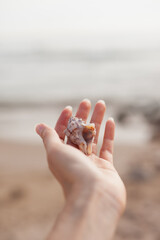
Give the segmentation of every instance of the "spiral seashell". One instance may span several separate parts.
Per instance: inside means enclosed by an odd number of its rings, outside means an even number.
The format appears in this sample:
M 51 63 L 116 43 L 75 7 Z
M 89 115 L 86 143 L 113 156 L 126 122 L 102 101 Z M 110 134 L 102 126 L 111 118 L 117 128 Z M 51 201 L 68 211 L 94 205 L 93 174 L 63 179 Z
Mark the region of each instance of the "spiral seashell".
M 66 131 L 65 129 L 65 134 L 67 137 L 71 142 L 79 147 L 79 149 L 87 155 L 90 155 L 92 152 L 92 145 L 94 138 L 96 134 L 95 124 L 93 123 L 86 124 L 83 120 L 73 116 L 69 119 L 68 123 Z

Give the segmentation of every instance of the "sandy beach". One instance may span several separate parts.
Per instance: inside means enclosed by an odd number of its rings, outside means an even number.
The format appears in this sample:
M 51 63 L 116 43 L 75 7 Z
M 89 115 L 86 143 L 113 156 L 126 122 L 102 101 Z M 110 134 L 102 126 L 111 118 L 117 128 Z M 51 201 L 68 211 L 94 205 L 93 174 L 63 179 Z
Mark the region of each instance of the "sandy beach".
M 39 240 L 45 239 L 54 222 L 57 215 L 62 209 L 64 202 L 63 194 L 59 185 L 52 175 L 49 172 L 45 158 L 45 154 L 41 142 L 33 144 L 0 140 L 0 147 L 1 156 L 0 167 L 0 235 L 2 240 L 26 240 L 30 239 Z M 160 161 L 159 163 L 160 154 L 159 143 L 149 143 L 144 145 L 138 144 L 115 144 L 115 165 L 125 183 L 127 189 L 128 201 L 126 210 L 120 222 L 114 240 L 128 239 L 133 240 L 139 239 L 151 240 L 160 238 L 159 220 L 160 184 Z

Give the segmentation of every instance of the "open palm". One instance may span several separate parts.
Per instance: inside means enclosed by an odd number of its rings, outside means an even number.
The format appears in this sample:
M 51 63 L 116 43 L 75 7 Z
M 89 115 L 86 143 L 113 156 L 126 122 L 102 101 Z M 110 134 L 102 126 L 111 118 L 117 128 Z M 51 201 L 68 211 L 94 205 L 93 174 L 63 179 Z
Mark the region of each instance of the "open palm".
M 66 107 L 62 112 L 57 122 L 54 130 L 44 124 L 37 125 L 37 132 L 43 139 L 46 150 L 49 167 L 54 175 L 63 187 L 64 192 L 67 197 L 75 186 L 79 189 L 80 187 L 84 188 L 85 185 L 93 185 L 93 182 L 102 182 L 105 187 L 103 190 L 107 194 L 120 203 L 120 208 L 124 209 L 126 196 L 125 192 L 125 188 L 118 174 L 113 165 L 113 148 L 114 138 L 115 124 L 112 118 L 108 119 L 105 128 L 103 141 L 99 156 L 97 156 L 97 147 L 98 139 L 100 128 L 104 115 L 106 108 L 104 101 L 98 101 L 95 106 L 91 119 L 91 122 L 95 124 L 96 130 L 96 135 L 94 141 L 92 150 L 93 150 L 92 154 L 89 156 L 84 155 L 81 151 L 74 147 L 64 143 L 65 136 L 64 131 L 66 129 L 69 119 L 72 115 L 72 107 Z M 86 122 L 91 108 L 91 104 L 89 100 L 83 100 L 80 104 L 75 117 L 81 118 Z

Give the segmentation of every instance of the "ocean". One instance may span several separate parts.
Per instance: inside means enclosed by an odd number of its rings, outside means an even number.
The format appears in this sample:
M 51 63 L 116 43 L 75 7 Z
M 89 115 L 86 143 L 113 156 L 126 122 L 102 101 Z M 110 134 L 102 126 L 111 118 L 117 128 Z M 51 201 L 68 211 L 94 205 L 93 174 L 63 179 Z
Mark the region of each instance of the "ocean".
M 32 51 L 10 52 L 0 52 L 0 138 L 34 139 L 33 131 L 31 135 L 31 129 L 36 122 L 44 121 L 53 125 L 61 109 L 67 105 L 72 104 L 77 107 L 78 102 L 84 98 L 89 98 L 94 102 L 99 99 L 105 99 L 110 106 L 108 111 L 111 115 L 114 111 L 113 102 L 120 104 L 134 102 L 137 104 L 140 102 L 160 101 L 160 49 L 150 49 L 128 50 L 118 49 L 90 51 L 84 50 L 47 51 L 42 49 L 38 51 L 33 49 Z

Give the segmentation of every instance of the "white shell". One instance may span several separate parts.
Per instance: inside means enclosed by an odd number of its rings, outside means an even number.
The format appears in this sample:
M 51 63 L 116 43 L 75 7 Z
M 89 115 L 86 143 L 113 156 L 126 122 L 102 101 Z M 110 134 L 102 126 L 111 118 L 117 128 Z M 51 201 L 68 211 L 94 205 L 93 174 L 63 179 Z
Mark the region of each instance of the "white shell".
M 67 129 L 65 131 L 66 136 L 67 136 L 70 141 L 80 147 L 78 148 L 86 154 L 91 154 L 92 150 L 92 143 L 94 139 L 95 133 L 96 135 L 95 124 L 93 123 L 87 124 L 81 119 L 72 116 L 69 120 L 68 123 Z M 83 131 L 85 130 L 87 136 L 87 132 L 89 135 L 89 139 L 88 141 L 84 139 L 83 135 Z

